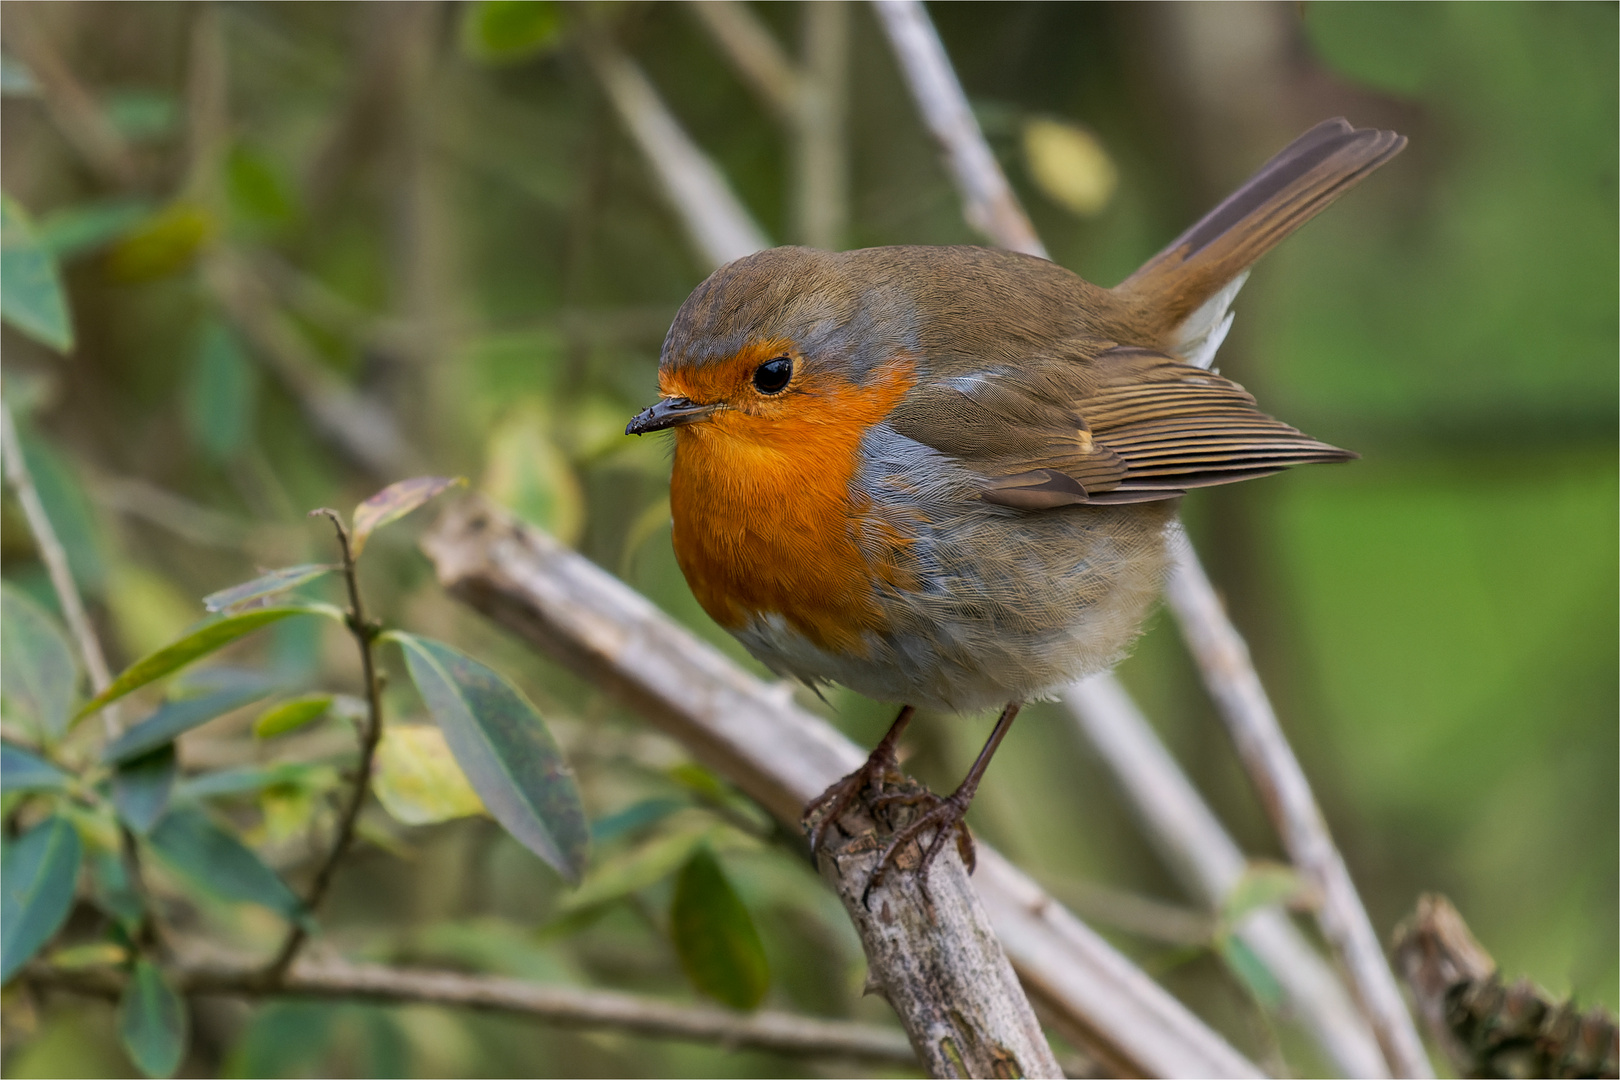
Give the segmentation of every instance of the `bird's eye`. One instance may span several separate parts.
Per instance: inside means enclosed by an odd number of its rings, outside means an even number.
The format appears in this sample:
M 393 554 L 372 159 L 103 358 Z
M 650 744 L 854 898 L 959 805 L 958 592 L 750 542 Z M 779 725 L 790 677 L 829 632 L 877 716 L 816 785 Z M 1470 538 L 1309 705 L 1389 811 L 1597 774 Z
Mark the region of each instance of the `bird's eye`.
M 753 383 L 757 390 L 764 394 L 776 394 L 783 390 L 791 379 L 793 371 L 792 360 L 786 356 L 780 356 L 762 363 L 756 370 L 753 377 Z

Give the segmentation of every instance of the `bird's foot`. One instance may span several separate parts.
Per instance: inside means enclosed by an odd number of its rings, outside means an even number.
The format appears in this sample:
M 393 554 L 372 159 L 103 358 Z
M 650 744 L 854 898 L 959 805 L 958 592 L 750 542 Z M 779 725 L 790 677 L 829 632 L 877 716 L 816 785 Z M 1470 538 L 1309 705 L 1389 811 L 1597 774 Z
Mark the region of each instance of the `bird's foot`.
M 869 787 L 876 793 L 881 793 L 891 774 L 897 780 L 902 779 L 896 754 L 891 746 L 880 744 L 861 767 L 834 783 L 807 805 L 801 820 L 807 828 L 812 857 L 819 854 L 830 826 L 859 801 L 863 792 Z
M 929 866 L 942 850 L 946 839 L 954 834 L 958 852 L 970 875 L 976 866 L 975 846 L 964 818 L 973 793 L 960 790 L 943 798 L 929 791 L 905 792 L 877 796 L 871 804 L 876 811 L 895 806 L 927 806 L 923 811 L 894 833 L 879 858 L 863 891 L 863 901 L 880 882 L 892 865 L 898 867 L 897 857 L 913 842 L 920 842 L 922 835 L 931 828 L 936 830 L 917 862 L 903 869 L 917 877 L 926 893 L 926 877 Z

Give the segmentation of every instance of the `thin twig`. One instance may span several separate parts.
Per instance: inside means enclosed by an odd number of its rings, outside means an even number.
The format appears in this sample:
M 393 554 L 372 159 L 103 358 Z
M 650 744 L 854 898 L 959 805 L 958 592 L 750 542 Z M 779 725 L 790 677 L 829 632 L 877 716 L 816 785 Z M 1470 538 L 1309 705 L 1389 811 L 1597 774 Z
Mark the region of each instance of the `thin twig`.
M 689 138 L 636 64 L 606 37 L 588 36 L 584 43 L 585 54 L 602 87 L 650 166 L 654 169 L 695 245 L 711 266 L 718 267 L 771 245 L 717 168 Z
M 1247 869 L 1247 860 L 1163 745 L 1117 679 L 1106 674 L 1071 685 L 1063 691 L 1063 701 L 1089 741 L 1115 776 L 1146 832 L 1184 887 L 1218 912 Z M 1296 1015 L 1346 1077 L 1388 1077 L 1388 1069 L 1373 1033 L 1335 975 L 1280 908 L 1270 907 L 1251 913 L 1234 928 L 1237 935 L 1267 967 L 1283 990 L 1288 1010 Z
M 795 226 L 798 240 L 812 247 L 836 251 L 842 246 L 848 212 L 848 170 L 845 132 L 850 6 L 845 0 L 822 0 L 801 5 L 804 42 L 804 62 L 800 93 L 793 116 L 795 207 Z
M 310 515 L 327 517 L 333 524 L 342 554 L 342 569 L 350 601 L 346 622 L 357 644 L 360 655 L 367 707 L 359 735 L 359 756 L 348 799 L 341 810 L 331 848 L 318 868 L 304 900 L 305 913 L 311 917 L 322 903 L 340 862 L 353 841 L 359 816 L 369 793 L 375 753 L 382 733 L 381 687 L 375 665 L 375 643 L 380 628 L 367 620 L 363 606 L 349 533 L 337 511 L 321 508 Z M 299 920 L 291 927 L 276 956 L 265 969 L 262 977 L 271 986 L 280 984 L 308 936 L 305 921 Z
M 32 9 L 24 7 L 7 10 L 7 42 L 28 66 L 40 88 L 45 107 L 60 132 L 103 181 L 114 187 L 130 187 L 139 177 L 135 158 L 128 144 L 113 126 L 93 95 L 85 88 L 37 24 L 45 8 Z
M 1432 1068 L 1374 930 L 1301 767 L 1284 734 L 1240 634 L 1231 623 L 1194 550 L 1177 528 L 1171 539 L 1178 554 L 1166 587 L 1167 601 L 1265 807 L 1294 864 L 1321 893 L 1316 915 L 1321 930 L 1346 972 L 1395 1074 L 1408 1077 L 1432 1077 Z
M 730 61 L 743 81 L 780 120 L 789 120 L 797 108 L 802 92 L 803 73 L 755 13 L 746 5 L 723 0 L 691 0 L 689 7 Z
M 925 122 L 944 153 L 963 202 L 963 213 L 968 223 L 1001 247 L 1045 258 L 1049 257 L 988 145 L 921 0 L 873 0 L 875 8 Z
M 21 445 L 8 405 L 0 401 L 0 450 L 3 454 L 5 475 L 17 496 L 71 633 L 79 650 L 94 691 L 98 694 L 110 684 L 111 676 L 98 639 L 86 613 L 64 549 L 39 497 L 21 449 Z M 119 734 L 121 726 L 113 706 L 102 709 L 104 731 L 109 738 Z
M 452 508 L 422 541 L 443 586 L 676 738 L 696 757 L 789 826 L 796 827 L 805 803 L 860 764 L 865 754 L 828 724 L 794 704 L 788 686 L 764 684 L 682 629 L 640 594 L 574 552 L 474 496 Z M 973 884 L 1024 987 L 1066 1036 L 1123 1075 L 1260 1075 L 1255 1066 L 1019 870 L 981 842 Z
M 513 978 L 351 963 L 339 960 L 301 958 L 272 991 L 276 996 L 347 999 L 460 1006 L 506 1013 L 572 1029 L 606 1030 L 781 1053 L 914 1067 L 916 1060 L 902 1032 L 873 1025 L 815 1018 L 767 1010 L 745 1014 L 704 1006 L 693 1006 L 632 994 L 539 984 Z M 253 969 L 191 967 L 175 969 L 171 974 L 177 988 L 186 993 L 257 997 L 270 992 Z M 122 993 L 124 975 L 108 969 L 71 972 L 36 963 L 26 968 L 24 978 L 36 985 L 116 1000 Z

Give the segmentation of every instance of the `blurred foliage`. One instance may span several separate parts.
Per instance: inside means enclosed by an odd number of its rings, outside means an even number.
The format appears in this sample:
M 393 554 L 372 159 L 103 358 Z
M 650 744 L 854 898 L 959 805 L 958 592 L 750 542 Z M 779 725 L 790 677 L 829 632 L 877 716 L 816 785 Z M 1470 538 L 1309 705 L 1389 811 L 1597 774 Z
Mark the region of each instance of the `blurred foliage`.
M 1616 568 L 1617 18 L 1615 5 L 1270 5 L 1226 7 L 1220 34 L 1201 5 L 939 4 L 933 12 L 990 139 L 1055 258 L 1103 285 L 1119 280 L 1300 129 L 1334 114 L 1408 133 L 1407 152 L 1258 267 L 1220 362 L 1273 412 L 1364 459 L 1192 497 L 1185 512 L 1270 687 L 1381 932 L 1428 889 L 1449 893 L 1505 969 L 1612 1008 L 1620 997 Z M 4 384 L 29 467 L 117 669 L 201 627 L 201 598 L 272 568 L 332 559 L 329 531 L 305 510 L 354 502 L 415 471 L 459 475 L 625 578 L 730 656 L 755 666 L 695 605 L 668 551 L 666 448 L 621 432 L 654 391 L 658 347 L 676 306 L 707 271 L 577 50 L 582 32 L 614 32 L 776 241 L 795 240 L 790 141 L 690 14 L 677 4 L 579 6 L 489 1 L 463 4 L 5 5 L 1 32 Z M 796 847 L 765 815 L 594 690 L 443 597 L 403 523 L 374 536 L 361 571 L 373 613 L 483 660 L 539 711 L 578 779 L 595 849 L 573 892 L 465 796 L 476 771 L 427 744 L 406 664 L 385 649 L 391 798 L 369 808 L 320 921 L 327 942 L 349 955 L 892 1023 L 882 1002 L 862 998 L 859 944 Z M 280 716 L 239 708 L 178 733 L 172 762 L 131 757 L 124 806 L 148 808 L 158 898 L 178 927 L 265 953 L 285 924 L 245 898 L 308 879 L 313 835 L 330 829 L 361 683 L 351 641 L 330 619 L 284 618 L 176 675 L 174 705 L 226 691 L 245 668 L 276 680 Z M 830 1070 L 822 1064 L 420 1007 L 280 1002 L 191 1008 L 186 1075 L 777 1075 Z M 1098 884 L 1172 900 L 1181 896 L 1061 713 L 1035 706 L 1009 736 L 974 805 L 974 828 L 1078 906 Z M 5 920 L 56 964 L 106 962 L 140 920 L 109 826 L 64 793 L 76 782 L 6 746 L 4 876 L 29 859 L 29 920 Z M 869 12 L 851 10 L 848 246 L 974 241 Z M 177 1023 L 162 981 L 123 952 L 140 992 L 126 1007 L 5 992 L 6 1076 L 165 1072 Z M 11 492 L 2 515 L 6 737 L 80 764 L 94 743 L 93 721 L 62 734 L 80 673 L 63 654 L 54 596 Z M 1218 929 L 1203 946 L 1111 925 L 1097 924 L 1240 1046 L 1309 1074 L 1324 1066 L 1275 1004 L 1267 973 Z M 1278 849 L 1167 622 L 1160 618 L 1121 672 L 1209 799 L 1257 859 Z M 984 717 L 914 723 L 908 767 L 937 788 L 952 787 L 979 745 Z M 390 450 L 357 412 L 337 438 L 321 410 L 339 399 L 381 411 L 403 434 L 413 466 L 378 470 Z M 869 746 L 891 709 L 836 691 L 804 702 Z M 53 49 L 96 118 L 88 128 L 29 72 L 29 49 Z M 801 50 L 799 4 L 752 7 L 791 55 Z M 1294 882 L 1260 864 L 1241 903 L 1296 895 Z M 234 869 L 198 891 L 187 855 L 211 844 Z M 344 601 L 331 577 L 299 583 L 294 602 Z

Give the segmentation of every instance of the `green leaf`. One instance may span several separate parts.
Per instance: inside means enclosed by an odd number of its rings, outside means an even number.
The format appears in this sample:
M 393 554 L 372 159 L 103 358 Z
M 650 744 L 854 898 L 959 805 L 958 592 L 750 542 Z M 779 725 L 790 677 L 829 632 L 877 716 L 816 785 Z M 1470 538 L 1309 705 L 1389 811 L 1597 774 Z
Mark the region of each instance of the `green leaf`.
M 575 891 L 564 898 L 562 909 L 566 912 L 576 912 L 610 903 L 649 887 L 673 873 L 690 859 L 694 851 L 714 840 L 722 829 L 718 825 L 707 824 L 694 828 L 685 828 L 656 838 L 604 861 L 594 867 Z
M 560 35 L 561 25 L 560 13 L 556 4 L 545 0 L 480 0 L 465 7 L 461 27 L 461 38 L 464 49 L 472 57 L 488 62 L 510 62 L 536 54 L 555 42 Z
M 268 572 L 250 581 L 207 595 L 202 602 L 209 612 L 227 611 L 252 601 L 292 589 L 317 579 L 338 568 L 335 564 L 301 564 Z
M 712 851 L 704 846 L 695 851 L 678 875 L 671 906 L 671 932 L 683 969 L 696 989 L 732 1008 L 749 1011 L 758 1006 L 769 987 L 770 976 L 763 945 L 749 913 L 727 879 Z
M 511 409 L 488 435 L 485 451 L 486 464 L 479 489 L 526 521 L 543 528 L 565 544 L 576 545 L 583 531 L 585 510 L 583 489 L 566 455 L 547 434 L 546 411 L 537 401 Z
M 91 895 L 95 904 L 116 920 L 126 933 L 134 934 L 141 922 L 144 912 L 143 900 L 131 883 L 121 857 L 109 851 L 96 851 L 89 858 Z
M 79 675 L 72 647 L 64 630 L 53 616 L 8 582 L 0 587 L 0 693 L 30 720 L 36 735 L 47 738 L 60 735 L 65 730 L 77 692 Z
M 214 215 L 202 206 L 182 201 L 170 205 L 124 236 L 108 251 L 105 262 L 106 271 L 113 280 L 125 282 L 149 281 L 168 276 L 189 268 L 200 251 L 213 240 L 219 226 Z
M 108 93 L 102 103 L 106 118 L 123 138 L 132 142 L 152 141 L 164 138 L 177 130 L 180 119 L 180 103 L 174 95 L 166 92 L 142 89 L 128 89 Z
M 82 851 L 78 833 L 64 817 L 51 816 L 18 839 L 7 843 L 0 857 L 0 983 L 7 981 L 57 932 L 72 907 Z
M 68 352 L 73 348 L 74 336 L 65 294 L 56 260 L 38 241 L 32 222 L 24 209 L 9 196 L 0 194 L 0 317 L 22 333 L 60 352 Z
M 622 810 L 598 819 L 591 824 L 592 843 L 599 845 L 607 843 L 621 836 L 638 831 L 661 820 L 669 815 L 690 805 L 686 801 L 665 797 L 659 798 L 655 797 L 642 800 Z
M 267 709 L 256 718 L 253 729 L 254 736 L 261 739 L 277 737 L 302 727 L 324 716 L 332 704 L 332 694 L 315 694 L 290 699 Z
M 153 204 L 142 199 L 118 198 L 109 200 L 86 203 L 52 212 L 41 219 L 35 227 L 39 244 L 57 258 L 64 261 L 78 255 L 94 251 L 123 236 L 153 213 Z
M 225 188 L 233 216 L 242 224 L 259 229 L 268 229 L 285 224 L 295 218 L 296 210 L 292 188 L 268 156 L 246 145 L 238 143 L 231 148 L 225 163 Z
M 102 751 L 102 761 L 107 764 L 120 764 L 137 758 L 170 743 L 181 734 L 229 712 L 266 696 L 270 688 L 266 686 L 247 685 L 225 689 L 199 697 L 167 702 L 149 717 L 125 731 Z
M 88 596 L 99 597 L 104 593 L 107 576 L 105 546 L 94 507 L 74 465 L 48 442 L 34 433 L 27 422 L 18 416 L 17 431 L 24 459 L 32 476 L 41 501 L 64 549 L 76 584 Z
M 229 461 L 251 437 L 258 384 L 258 371 L 238 337 L 228 324 L 215 316 L 204 321 L 195 339 L 192 360 L 184 393 L 184 412 L 190 441 L 210 460 L 219 464 Z
M 436 720 L 458 762 L 492 816 L 522 843 L 571 882 L 578 882 L 588 857 L 589 827 L 572 773 L 537 711 L 516 688 L 496 672 L 442 642 L 395 631 L 387 635 L 403 647 L 411 677 Z
M 1253 911 L 1278 904 L 1291 906 L 1309 902 L 1314 893 L 1308 881 L 1292 868 L 1278 863 L 1257 860 L 1249 863 L 1240 879 L 1225 896 L 1220 909 L 1220 922 L 1227 927 L 1234 926 Z
M 1270 1011 L 1275 1011 L 1281 1008 L 1284 1002 L 1283 988 L 1262 960 L 1235 934 L 1226 933 L 1217 936 L 1216 948 L 1227 965 L 1260 1004 Z
M 118 1024 L 121 1041 L 132 1062 L 148 1077 L 172 1077 L 181 1064 L 188 1042 L 188 1017 L 184 1001 L 168 983 L 159 969 L 143 957 L 137 960 L 118 1007 Z
M 252 794 L 277 784 L 294 783 L 308 786 L 311 775 L 331 768 L 327 766 L 295 762 L 285 762 L 266 767 L 253 766 L 227 769 L 191 776 L 181 781 L 176 789 L 175 798 L 181 800 L 197 800 L 207 798 L 230 797 Z
M 27 750 L 8 742 L 0 742 L 0 792 L 6 793 L 65 789 L 70 778 L 67 773 Z
M 275 872 L 265 865 L 253 851 L 196 807 L 176 806 L 154 828 L 148 838 L 153 849 L 177 872 L 204 891 L 228 901 L 257 903 L 292 921 L 302 922 L 307 918 L 302 903 Z
M 111 784 L 111 797 L 121 819 L 139 834 L 146 835 L 167 810 L 178 773 L 177 755 L 173 743 L 169 742 L 140 756 L 122 762 L 114 773 Z
M 370 535 L 380 528 L 404 516 L 452 486 L 463 485 L 467 482 L 459 476 L 454 478 L 423 476 L 396 482 L 362 502 L 354 511 L 351 540 L 353 558 L 358 558 Z
M 392 817 L 406 825 L 429 824 L 483 813 L 484 806 L 451 752 L 441 729 L 431 725 L 391 725 L 385 729 L 378 746 L 373 790 L 384 808 Z
M 187 665 L 262 627 L 293 615 L 326 614 L 325 610 L 313 605 L 288 605 L 233 614 L 208 622 L 170 645 L 134 663 L 117 677 L 109 687 L 81 709 L 74 719 L 81 719 L 106 705 Z

